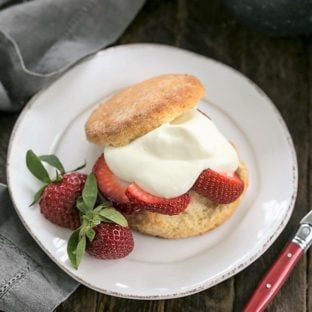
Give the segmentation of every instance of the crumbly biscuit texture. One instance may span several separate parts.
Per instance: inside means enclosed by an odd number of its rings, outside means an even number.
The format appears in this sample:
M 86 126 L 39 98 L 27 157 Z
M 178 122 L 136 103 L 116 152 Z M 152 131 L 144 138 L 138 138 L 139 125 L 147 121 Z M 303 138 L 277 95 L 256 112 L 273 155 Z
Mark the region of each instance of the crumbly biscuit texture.
M 86 124 L 85 129 L 86 135 L 88 140 L 96 144 L 115 146 L 122 146 L 158 127 L 165 123 L 170 122 L 188 110 L 196 106 L 198 102 L 205 94 L 204 88 L 200 81 L 195 77 L 191 75 L 181 74 L 169 74 L 155 77 L 134 85 L 122 90 L 100 105 L 90 116 Z
M 152 212 L 144 211 L 136 215 L 131 215 L 127 216 L 130 227 L 135 230 L 151 236 L 161 237 L 170 239 L 179 238 L 184 238 L 199 235 L 211 230 L 225 222 L 233 213 L 240 203 L 246 191 L 248 184 L 248 170 L 245 164 L 241 162 L 239 167 L 237 173 L 244 182 L 244 191 L 238 199 L 229 204 L 217 204 L 193 191 L 190 190 L 191 200 L 186 210 L 178 215 L 170 216 Z

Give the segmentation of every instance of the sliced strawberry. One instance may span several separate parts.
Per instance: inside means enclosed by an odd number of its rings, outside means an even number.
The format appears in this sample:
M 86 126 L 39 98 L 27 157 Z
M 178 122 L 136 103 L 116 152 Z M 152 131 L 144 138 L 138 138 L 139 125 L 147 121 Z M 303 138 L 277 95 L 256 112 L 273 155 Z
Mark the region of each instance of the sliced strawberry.
M 112 172 L 108 167 L 105 161 L 103 153 L 97 160 L 93 168 L 93 173 L 95 174 L 100 192 L 107 198 L 113 202 L 114 207 L 123 213 L 130 214 L 134 214 L 139 212 L 141 210 L 135 204 L 131 203 L 125 193 L 128 186 L 128 184 L 122 181 L 112 173 Z
M 141 210 L 141 208 L 135 203 L 130 202 L 126 203 L 121 203 L 113 202 L 113 205 L 116 209 L 122 213 L 127 214 L 136 214 L 140 212 Z
M 99 189 L 104 196 L 113 201 L 120 203 L 125 203 L 130 202 L 128 198 L 125 194 L 128 184 L 122 181 L 114 175 L 107 165 L 104 159 L 104 155 L 102 153 L 94 165 L 92 170 L 96 177 Z
M 142 190 L 139 186 L 133 183 L 127 187 L 126 194 L 132 203 L 135 203 L 139 208 L 163 214 L 171 215 L 175 215 L 181 213 L 188 205 L 190 201 L 190 196 L 186 193 L 180 196 L 173 198 L 168 199 L 155 196 L 148 193 Z
M 243 181 L 235 173 L 232 177 L 220 174 L 210 169 L 207 169 L 202 172 L 198 178 L 192 188 L 198 193 L 206 197 L 212 201 L 218 203 L 223 204 L 227 204 L 232 202 L 238 198 L 242 193 L 244 189 L 244 185 Z

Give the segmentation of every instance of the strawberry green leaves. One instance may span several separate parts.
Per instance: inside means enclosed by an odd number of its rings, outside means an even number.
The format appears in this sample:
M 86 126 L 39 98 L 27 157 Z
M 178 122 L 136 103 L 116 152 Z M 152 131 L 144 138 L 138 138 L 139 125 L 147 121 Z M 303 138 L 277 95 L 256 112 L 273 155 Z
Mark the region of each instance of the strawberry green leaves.
M 46 184 L 43 186 L 35 193 L 33 201 L 29 206 L 32 206 L 39 201 L 39 200 L 42 196 L 45 188 L 46 188 L 47 184 Z
M 56 182 L 61 182 L 65 173 L 66 173 L 64 167 L 57 156 L 53 155 L 54 154 L 37 156 L 32 150 L 28 150 L 26 154 L 26 165 L 30 172 L 39 180 L 45 184 L 38 190 L 34 196 L 33 202 L 29 205 L 31 206 L 35 204 L 35 203 L 39 201 L 43 194 L 44 190 L 49 183 Z M 51 179 L 47 170 L 43 164 L 43 162 L 48 164 L 56 169 L 55 178 Z M 84 164 L 76 169 L 72 171 L 75 171 L 84 168 L 86 164 Z
M 58 170 L 62 176 L 65 172 L 65 170 L 62 164 L 58 158 L 57 156 L 53 155 L 41 155 L 43 156 L 39 156 L 39 159 L 47 163 Z
M 75 269 L 77 269 L 85 252 L 86 246 L 86 236 L 81 234 L 81 230 L 77 228 L 71 235 L 68 241 L 67 248 L 68 258 L 69 256 L 70 261 Z
M 43 165 L 40 159 L 32 150 L 28 150 L 26 154 L 26 163 L 27 167 L 34 176 L 41 181 L 45 183 L 47 183 L 51 182 L 49 175 L 47 171 Z
M 95 204 L 97 197 L 98 192 L 96 179 L 94 175 L 95 174 L 90 174 L 87 179 L 82 194 L 83 204 L 84 202 L 85 207 L 87 210 L 88 211 L 92 210 Z
M 79 196 L 76 202 L 76 206 L 80 212 L 85 213 L 87 213 L 88 212 L 86 207 L 83 201 L 83 199 L 81 195 L 80 198 Z
M 86 231 L 86 236 L 88 237 L 89 241 L 92 241 L 94 238 L 96 233 L 95 232 L 93 229 L 88 229 L 90 230 Z
M 94 175 L 95 174 L 90 174 L 87 178 L 84 188 L 82 192 L 82 196 L 79 197 L 76 203 L 77 208 L 83 213 L 86 214 L 91 213 L 93 209 L 97 199 L 98 192 L 96 179 Z
M 128 223 L 125 217 L 119 212 L 113 208 L 107 208 L 100 211 L 99 214 L 102 218 L 103 221 L 110 221 L 120 225 L 124 227 L 128 226 Z
M 80 239 L 80 229 L 76 229 L 71 235 L 68 241 L 67 246 L 67 253 L 71 263 L 73 266 L 73 267 L 77 269 L 80 263 L 81 259 L 82 258 L 78 259 L 77 254 L 77 250 Z M 81 254 L 80 252 L 79 254 Z
M 76 254 L 76 261 L 77 269 L 85 252 L 86 246 L 86 236 L 84 235 L 82 235 L 79 240 L 76 251 L 75 256 Z
M 102 222 L 107 222 L 119 224 L 120 226 L 127 227 L 128 225 L 126 218 L 122 214 L 112 207 L 112 203 L 108 201 L 103 201 L 101 204 L 94 208 L 95 205 L 98 198 L 98 191 L 96 178 L 92 172 L 87 178 L 82 194 L 77 200 L 76 205 L 81 214 L 81 226 L 72 233 L 68 241 L 67 250 L 69 259 L 74 268 L 77 269 L 85 252 L 87 239 L 92 242 L 96 234 L 94 228 Z

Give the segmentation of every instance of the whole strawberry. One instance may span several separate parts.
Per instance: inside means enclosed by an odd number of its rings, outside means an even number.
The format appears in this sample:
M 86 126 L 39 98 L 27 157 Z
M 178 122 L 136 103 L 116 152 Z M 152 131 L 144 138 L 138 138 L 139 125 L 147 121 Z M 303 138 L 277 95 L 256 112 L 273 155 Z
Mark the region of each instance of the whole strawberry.
M 133 247 L 133 238 L 131 230 L 127 227 L 122 226 L 114 223 L 108 223 L 102 222 L 94 228 L 95 232 L 95 237 L 92 242 L 88 242 L 87 247 L 87 252 L 91 255 L 97 258 L 104 259 L 115 259 L 122 258 L 126 256 L 132 251 Z
M 106 201 L 94 208 L 98 194 L 97 183 L 94 173 L 88 176 L 82 192 L 82 196 L 79 197 L 76 204 L 78 209 L 80 210 L 82 223 L 80 227 L 72 233 L 68 241 L 67 250 L 68 256 L 74 268 L 78 268 L 85 251 L 96 258 L 105 259 L 116 259 L 125 257 L 134 249 L 134 243 L 132 233 L 124 216 L 113 207 L 111 202 Z
M 77 198 L 81 195 L 82 190 L 86 180 L 86 175 L 79 173 L 74 172 L 70 173 L 66 173 L 63 177 L 61 181 L 57 182 L 52 182 L 47 185 L 39 202 L 40 209 L 42 214 L 49 220 L 54 223 L 67 228 L 74 229 L 78 228 L 80 225 L 80 219 L 79 212 L 76 208 L 76 202 Z
M 80 218 L 78 209 L 76 207 L 76 200 L 81 195 L 87 176 L 84 174 L 73 172 L 65 173 L 64 167 L 55 155 L 48 155 L 38 156 L 30 150 L 26 153 L 26 162 L 27 166 L 34 176 L 46 184 L 36 193 L 32 205 L 39 201 L 40 211 L 49 221 L 66 228 L 75 229 L 80 226 Z M 56 176 L 54 180 L 51 179 L 42 162 L 45 162 L 52 166 L 56 169 Z

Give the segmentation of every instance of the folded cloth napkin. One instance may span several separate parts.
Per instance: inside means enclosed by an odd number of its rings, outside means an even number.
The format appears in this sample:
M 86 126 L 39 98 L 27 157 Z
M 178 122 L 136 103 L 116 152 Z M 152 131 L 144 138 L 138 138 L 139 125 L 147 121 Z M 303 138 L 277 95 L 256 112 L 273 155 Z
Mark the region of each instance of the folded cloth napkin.
M 56 78 L 66 69 L 82 58 L 96 51 L 113 43 L 122 33 L 132 20 L 145 0 L 43 0 L 21 1 L 17 5 L 15 0 L 0 0 L 0 110 L 13 111 L 18 110 L 33 94 Z
M 77 287 L 78 283 L 68 276 L 51 261 L 38 246 L 27 232 L 16 214 L 10 200 L 6 185 L 0 184 L 0 310 L 9 312 L 14 311 L 37 312 L 51 311 L 61 302 L 65 300 Z
M 30 1 L 0 0 L 0 110 L 15 111 L 21 108 L 28 98 L 57 77 L 68 68 L 84 57 L 114 42 L 122 33 L 132 20 L 145 0 L 36 0 Z M 59 269 L 41 250 L 24 229 L 12 207 L 5 184 L 0 186 L 0 310 L 13 312 L 18 311 L 51 311 L 74 291 L 78 284 Z

